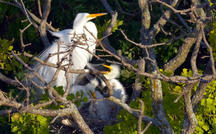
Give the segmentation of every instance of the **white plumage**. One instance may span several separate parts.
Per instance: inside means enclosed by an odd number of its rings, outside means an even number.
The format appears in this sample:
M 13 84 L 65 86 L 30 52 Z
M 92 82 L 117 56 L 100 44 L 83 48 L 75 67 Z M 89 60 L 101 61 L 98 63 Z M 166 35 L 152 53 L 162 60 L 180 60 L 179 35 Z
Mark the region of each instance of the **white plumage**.
M 94 118 L 104 120 L 108 120 L 111 118 L 119 111 L 120 107 L 116 104 L 107 100 L 102 100 L 104 101 L 99 100 L 101 101 L 92 101 L 90 102 L 89 111 L 90 115 Z M 115 65 L 109 65 L 111 66 L 107 66 L 110 68 L 110 72 L 109 72 L 105 74 L 104 75 L 110 84 L 113 90 L 113 96 L 119 99 L 123 102 L 125 102 L 127 98 L 127 96 L 124 88 L 120 81 L 116 79 L 120 74 L 120 70 L 119 66 Z M 106 90 L 106 85 L 101 79 L 94 77 L 92 78 L 91 78 L 87 84 L 83 85 L 74 85 L 70 91 L 70 93 L 76 94 L 76 92 L 80 92 L 82 91 L 86 97 L 90 98 L 94 98 L 95 97 L 91 96 L 90 92 L 94 92 L 96 96 L 96 99 L 104 99 L 104 96 L 97 90 L 95 89 L 99 86 L 103 88 L 102 89 Z M 88 64 L 88 67 L 92 69 L 94 69 L 94 67 L 92 64 Z M 88 77 L 88 75 L 84 76 L 87 77 Z
M 60 42 L 60 47 L 59 52 L 61 52 L 59 55 L 59 61 L 63 60 L 62 65 L 68 65 L 69 61 L 69 56 L 68 51 L 71 51 L 72 59 L 72 65 L 71 69 L 84 69 L 84 68 L 88 62 L 92 59 L 92 53 L 95 53 L 96 42 L 97 36 L 97 29 L 94 23 L 89 21 L 90 20 L 95 18 L 99 16 L 105 15 L 104 13 L 98 14 L 79 13 L 76 17 L 73 24 L 73 29 L 67 29 L 57 32 L 49 32 L 54 36 L 60 38 L 56 41 Z M 47 66 L 43 66 L 39 68 L 38 72 L 44 80 L 48 83 L 52 80 L 55 73 L 57 69 L 52 67 Z M 58 44 L 57 42 L 53 42 L 51 46 L 49 47 L 40 55 L 40 59 L 45 60 L 50 55 L 48 54 L 53 54 L 58 52 Z M 65 71 L 61 70 L 58 75 L 56 82 L 55 80 L 55 85 L 58 86 L 63 86 L 65 90 L 65 88 L 67 84 L 65 76 Z M 48 59 L 48 62 L 56 64 L 58 63 L 58 58 L 57 54 Z M 73 85 L 75 81 L 78 74 L 70 74 L 71 87 Z M 41 84 L 38 80 L 37 82 L 41 85 Z M 38 63 L 35 67 L 39 65 Z

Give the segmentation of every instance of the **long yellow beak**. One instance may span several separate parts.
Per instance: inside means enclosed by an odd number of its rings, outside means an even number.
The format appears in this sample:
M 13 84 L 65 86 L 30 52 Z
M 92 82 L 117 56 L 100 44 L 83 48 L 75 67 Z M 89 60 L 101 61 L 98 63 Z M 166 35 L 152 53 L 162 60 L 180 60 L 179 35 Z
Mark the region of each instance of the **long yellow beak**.
M 106 15 L 108 13 L 98 13 L 94 14 L 90 14 L 86 17 L 89 18 L 96 18 L 97 17 Z
M 108 65 L 104 64 L 102 65 L 110 70 L 111 71 L 103 71 L 100 73 L 104 74 L 107 74 L 112 71 L 112 67 Z

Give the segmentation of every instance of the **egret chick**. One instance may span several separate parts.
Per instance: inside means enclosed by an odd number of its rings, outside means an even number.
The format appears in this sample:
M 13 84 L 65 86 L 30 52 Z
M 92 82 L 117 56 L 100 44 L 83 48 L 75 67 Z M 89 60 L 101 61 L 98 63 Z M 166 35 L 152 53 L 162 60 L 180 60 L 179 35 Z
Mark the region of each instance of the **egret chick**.
M 104 99 L 103 93 L 102 92 L 106 90 L 107 90 L 107 88 L 105 82 L 100 78 L 95 75 L 89 74 L 82 74 L 77 78 L 76 85 L 72 86 L 70 93 L 76 94 L 77 92 L 81 92 L 81 91 L 85 94 L 83 95 L 87 97 L 90 99 Z M 127 98 L 127 96 L 124 88 L 120 81 L 119 81 L 115 78 L 118 78 L 120 74 L 120 67 L 117 65 L 113 64 L 109 66 L 104 64 L 100 65 L 90 64 L 90 62 L 87 66 L 87 67 L 93 70 L 97 70 L 102 72 L 110 84 L 112 88 L 113 92 L 113 96 L 119 99 L 123 102 L 125 102 Z M 104 120 L 108 120 L 114 116 L 120 109 L 120 107 L 116 104 L 107 100 L 102 100 L 98 101 L 92 100 L 94 101 L 90 101 L 89 112 L 91 116 L 92 117 L 98 119 Z M 93 96 L 89 93 L 92 92 L 95 94 Z

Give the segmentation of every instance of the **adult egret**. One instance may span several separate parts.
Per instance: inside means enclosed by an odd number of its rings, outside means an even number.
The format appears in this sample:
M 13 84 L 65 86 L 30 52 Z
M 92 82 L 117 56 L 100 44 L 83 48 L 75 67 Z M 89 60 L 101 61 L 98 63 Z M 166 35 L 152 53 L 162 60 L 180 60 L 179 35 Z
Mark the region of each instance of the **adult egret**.
M 75 18 L 73 25 L 73 29 L 67 29 L 57 32 L 49 32 L 54 36 L 60 38 L 56 41 L 61 42 L 59 46 L 57 42 L 53 42 L 51 46 L 46 49 L 40 56 L 40 59 L 45 60 L 48 58 L 47 62 L 53 63 L 56 64 L 61 63 L 62 66 L 66 66 L 70 63 L 69 62 L 71 58 L 72 64 L 71 69 L 84 69 L 84 68 L 88 62 L 92 59 L 92 53 L 95 53 L 96 42 L 97 36 L 97 29 L 94 23 L 89 20 L 91 20 L 97 17 L 105 15 L 107 13 L 88 14 L 90 13 L 79 13 Z M 42 65 L 37 71 L 42 78 L 48 83 L 52 80 L 55 73 L 57 69 L 49 66 Z M 66 72 L 61 70 L 59 73 L 55 83 L 56 86 L 63 86 L 64 90 L 67 85 L 65 74 L 65 73 Z M 72 86 L 74 83 L 78 74 L 69 74 L 70 81 Z M 40 81 L 38 80 L 37 79 L 38 84 L 42 85 Z M 49 57 L 50 54 L 53 54 L 53 56 Z M 39 64 L 38 64 L 34 67 L 36 68 Z M 58 53 L 59 51 L 59 54 L 55 54 Z M 67 53 L 70 52 L 69 54 Z
M 89 98 L 100 99 L 104 99 L 104 97 L 101 91 L 95 89 L 100 88 L 100 90 L 106 90 L 106 85 L 104 81 L 98 77 L 94 75 L 88 74 L 81 74 L 77 79 L 76 83 L 78 84 L 71 87 L 73 88 L 70 91 L 70 93 L 77 94 L 75 93 L 80 92 L 82 91 L 84 95 L 85 96 Z M 120 69 L 118 65 L 111 64 L 110 66 L 106 65 L 96 66 L 92 64 L 88 64 L 89 69 L 94 69 L 99 70 L 103 72 L 106 79 L 107 79 L 111 86 L 113 91 L 113 96 L 119 99 L 123 102 L 125 102 L 127 98 L 127 96 L 124 88 L 120 81 L 119 81 L 115 78 L 119 77 L 120 73 Z M 101 101 L 92 101 L 90 102 L 89 111 L 90 115 L 94 118 L 100 119 L 103 120 L 108 120 L 113 116 L 113 112 L 114 114 L 119 111 L 120 107 L 112 102 L 105 100 Z M 91 95 L 92 92 L 95 95 Z

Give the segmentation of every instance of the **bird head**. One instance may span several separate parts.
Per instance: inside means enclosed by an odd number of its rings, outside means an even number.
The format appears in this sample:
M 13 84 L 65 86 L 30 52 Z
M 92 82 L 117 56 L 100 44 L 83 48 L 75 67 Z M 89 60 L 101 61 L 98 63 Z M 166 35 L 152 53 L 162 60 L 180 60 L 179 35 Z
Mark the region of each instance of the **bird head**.
M 85 13 L 78 13 L 76 16 L 73 24 L 73 28 L 75 28 L 79 25 L 80 25 L 84 26 L 88 21 L 98 17 L 101 16 L 108 14 L 106 13 L 97 13 L 93 14 Z
M 103 64 L 94 64 L 89 63 L 87 64 L 87 68 L 88 68 L 92 70 L 96 70 L 103 74 L 108 80 L 118 78 L 120 75 L 120 70 L 121 72 L 119 65 L 113 64 L 109 65 Z
M 114 79 L 118 77 L 119 77 L 120 73 L 120 67 L 117 65 L 113 64 L 109 65 L 111 66 L 107 65 L 104 64 L 103 66 L 107 68 L 109 71 L 104 71 L 103 73 L 106 78 L 106 79 L 111 80 L 109 79 Z

